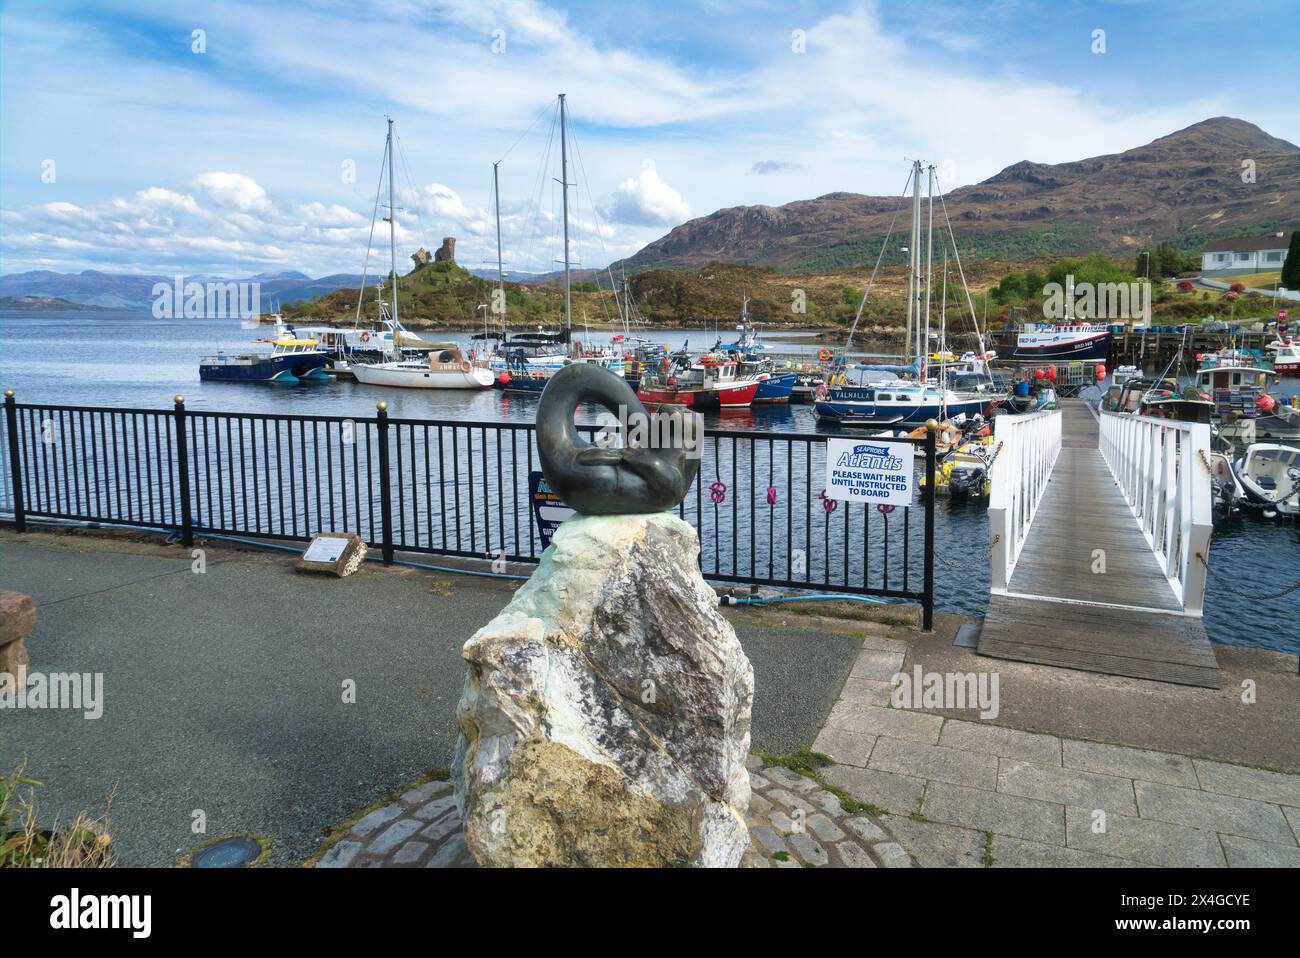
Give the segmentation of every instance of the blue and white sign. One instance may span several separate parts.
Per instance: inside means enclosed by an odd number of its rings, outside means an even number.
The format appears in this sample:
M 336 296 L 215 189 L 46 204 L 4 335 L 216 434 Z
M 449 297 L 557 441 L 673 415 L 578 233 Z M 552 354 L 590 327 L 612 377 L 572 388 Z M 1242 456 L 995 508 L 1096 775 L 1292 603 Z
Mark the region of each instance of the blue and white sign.
M 826 480 L 826 496 L 837 500 L 884 503 L 896 506 L 912 505 L 914 494 L 914 445 L 875 439 L 831 439 L 827 441 Z

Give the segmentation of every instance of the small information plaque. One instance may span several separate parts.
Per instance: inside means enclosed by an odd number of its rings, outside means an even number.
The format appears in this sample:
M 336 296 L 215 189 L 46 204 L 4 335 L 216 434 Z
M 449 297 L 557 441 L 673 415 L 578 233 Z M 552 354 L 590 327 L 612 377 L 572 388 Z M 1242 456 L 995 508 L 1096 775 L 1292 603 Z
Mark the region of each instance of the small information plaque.
M 359 535 L 351 533 L 323 533 L 315 536 L 294 567 L 300 571 L 320 572 L 342 577 L 357 571 L 366 554 L 366 545 Z

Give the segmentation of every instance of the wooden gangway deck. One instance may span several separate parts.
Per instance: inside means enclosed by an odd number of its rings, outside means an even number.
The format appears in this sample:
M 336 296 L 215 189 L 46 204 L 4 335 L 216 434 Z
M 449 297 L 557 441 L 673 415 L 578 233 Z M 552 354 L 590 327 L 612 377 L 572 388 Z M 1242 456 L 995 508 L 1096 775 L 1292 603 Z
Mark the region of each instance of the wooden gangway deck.
M 1083 400 L 1063 401 L 1061 449 L 1004 594 L 992 594 L 977 648 L 980 655 L 1209 688 L 1219 688 L 1218 666 L 1201 617 L 1182 614 L 1182 606 L 1118 488 L 1098 446 L 1098 422 Z

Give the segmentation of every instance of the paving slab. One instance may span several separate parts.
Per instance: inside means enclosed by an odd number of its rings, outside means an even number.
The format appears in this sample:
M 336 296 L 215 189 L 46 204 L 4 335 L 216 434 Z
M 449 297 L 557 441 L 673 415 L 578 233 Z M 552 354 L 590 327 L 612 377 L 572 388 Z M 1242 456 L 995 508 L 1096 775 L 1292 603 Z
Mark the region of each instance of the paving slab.
M 865 735 L 845 729 L 827 725 L 818 734 L 812 746 L 813 751 L 826 755 L 838 763 L 859 766 L 866 766 L 877 737 Z
M 1136 748 L 1066 739 L 1064 743 L 1063 764 L 1067 767 L 1132 779 L 1139 779 L 1150 782 L 1196 788 L 1199 784 L 1192 761 L 1185 756 Z
M 1226 863 L 1217 835 L 1213 831 L 1160 821 L 1113 815 L 1106 816 L 1104 832 L 1095 832 L 1093 809 L 1066 807 L 1067 843 L 1071 848 L 1162 867 L 1223 867 Z
M 994 790 L 997 784 L 997 757 L 990 755 L 933 745 L 927 745 L 881 736 L 872 752 L 869 767 L 938 781 Z
M 943 727 L 938 744 L 949 747 L 958 748 L 1047 765 L 1061 765 L 1061 740 L 1055 736 L 1033 733 L 991 725 L 957 720 L 948 720 Z
M 872 804 L 889 812 L 906 815 L 918 810 L 926 781 L 915 777 L 866 768 L 843 765 L 837 765 L 821 772 L 821 778 L 828 783 L 842 789 L 859 801 Z
M 888 682 L 859 679 L 850 676 L 846 681 L 840 693 L 839 701 L 850 705 L 862 707 L 871 706 L 887 706 L 891 700 L 893 688 Z
M 845 729 L 856 733 L 873 736 L 887 735 L 893 738 L 933 745 L 938 743 L 941 728 L 945 720 L 942 716 L 876 706 L 860 707 L 840 701 L 832 710 L 827 720 L 827 725 Z
M 1198 759 L 1194 761 L 1196 777 L 1202 790 L 1270 802 L 1293 807 L 1300 807 L 1300 775 L 1283 773 Z
M 1094 868 L 1141 867 L 1139 863 L 1069 847 L 1030 841 L 1009 836 L 999 835 L 994 837 L 992 849 L 992 868 Z
M 963 868 L 982 868 L 986 837 L 982 831 L 929 821 L 916 821 L 906 816 L 884 816 L 883 821 L 912 855 L 920 867 Z
M 925 818 L 935 821 L 985 831 L 1059 845 L 1066 844 L 1064 809 L 1062 805 L 1031 798 L 940 782 L 932 781 L 927 786 L 921 811 Z
M 1000 759 L 998 791 L 1051 802 L 1062 805 L 1074 805 L 1105 810 L 1110 814 L 1138 815 L 1132 780 L 1055 766 L 1050 766 Z
M 1294 840 L 1294 835 L 1279 806 L 1238 797 L 1137 781 L 1135 785 L 1138 807 L 1142 817 L 1251 838 L 1286 843 Z
M 866 649 L 859 654 L 850 671 L 850 677 L 859 680 L 890 683 L 895 674 L 900 673 L 905 657 L 903 651 L 888 652 Z
M 1300 843 L 1300 808 L 1283 806 L 1282 810 L 1290 825 L 1298 843 Z
M 1261 867 L 1300 868 L 1300 847 L 1279 843 L 1263 842 L 1232 835 L 1222 835 L 1221 840 L 1229 865 L 1233 867 Z

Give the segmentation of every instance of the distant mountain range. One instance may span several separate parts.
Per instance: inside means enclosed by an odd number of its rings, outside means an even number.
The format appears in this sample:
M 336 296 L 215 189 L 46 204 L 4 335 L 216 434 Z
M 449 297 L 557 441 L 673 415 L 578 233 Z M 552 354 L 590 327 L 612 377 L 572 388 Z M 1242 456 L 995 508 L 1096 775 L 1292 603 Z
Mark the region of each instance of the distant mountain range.
M 1171 240 L 1186 250 L 1198 250 L 1207 239 L 1263 233 L 1300 226 L 1300 147 L 1272 136 L 1250 122 L 1218 116 L 1125 152 L 1054 165 L 1020 161 L 981 183 L 952 190 L 944 197 L 963 256 L 1007 259 L 1098 252 L 1130 255 L 1149 243 Z M 747 206 L 728 208 L 685 222 L 623 262 L 628 272 L 665 267 L 689 270 L 717 261 L 821 272 L 873 264 L 901 198 L 838 192 L 777 207 Z M 886 254 L 886 264 L 902 261 L 896 246 L 906 244 L 907 212 L 899 220 L 905 237 Z
M 114 274 L 93 270 L 71 273 L 38 270 L 0 276 L 0 297 L 58 298 L 78 305 L 110 309 L 147 309 L 152 307 L 154 285 L 161 282 L 171 286 L 175 281 L 175 275 Z M 295 271 L 276 271 L 237 278 L 185 274 L 184 281 L 201 283 L 243 281 L 260 283 L 261 308 L 268 309 L 276 302 L 284 303 L 313 298 L 344 288 L 360 287 L 361 274 L 333 274 L 313 279 L 306 274 Z M 27 309 L 60 308 L 55 306 L 27 305 Z
M 71 273 L 38 270 L 0 276 L 0 308 L 39 310 L 69 309 L 71 305 L 86 308 L 135 310 L 152 308 L 154 284 L 161 282 L 171 287 L 175 281 L 175 275 L 116 274 L 93 270 Z M 305 273 L 285 270 L 237 278 L 185 274 L 184 282 L 259 282 L 263 310 L 297 301 L 309 300 L 344 289 L 360 288 L 361 274 L 333 274 L 313 279 Z M 563 274 L 537 274 L 505 270 L 505 281 L 523 284 L 545 283 Z M 498 277 L 495 269 L 478 268 L 469 272 L 492 281 Z M 374 285 L 377 276 L 369 275 L 367 285 Z M 575 281 L 581 277 L 574 271 Z

